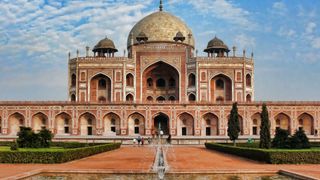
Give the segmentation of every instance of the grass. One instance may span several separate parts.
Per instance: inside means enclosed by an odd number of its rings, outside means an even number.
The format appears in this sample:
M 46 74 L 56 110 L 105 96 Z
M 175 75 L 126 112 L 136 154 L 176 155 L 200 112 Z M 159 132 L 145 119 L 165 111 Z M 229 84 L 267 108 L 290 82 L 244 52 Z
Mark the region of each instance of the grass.
M 18 151 L 23 152 L 61 152 L 66 150 L 68 150 L 61 147 L 52 147 L 50 148 L 18 148 L 17 152 Z M 2 152 L 11 151 L 9 146 L 0 146 L 0 152 Z

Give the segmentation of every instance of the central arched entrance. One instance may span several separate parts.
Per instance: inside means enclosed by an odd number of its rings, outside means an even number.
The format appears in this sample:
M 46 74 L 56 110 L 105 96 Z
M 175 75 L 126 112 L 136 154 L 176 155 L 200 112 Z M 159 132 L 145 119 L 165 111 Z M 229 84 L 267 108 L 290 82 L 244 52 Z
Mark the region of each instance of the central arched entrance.
M 159 113 L 156 117 L 155 115 L 154 122 L 154 128 L 153 128 L 155 133 L 159 134 L 161 129 L 163 131 L 164 135 L 168 135 L 170 134 L 169 131 L 169 120 L 168 116 L 162 113 Z

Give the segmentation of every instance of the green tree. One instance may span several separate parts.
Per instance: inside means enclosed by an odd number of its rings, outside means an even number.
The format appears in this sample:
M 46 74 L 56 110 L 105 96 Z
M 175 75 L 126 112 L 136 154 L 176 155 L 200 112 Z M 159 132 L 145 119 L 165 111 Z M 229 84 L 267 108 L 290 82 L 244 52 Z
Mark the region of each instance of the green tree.
M 289 142 L 290 141 L 289 134 L 288 130 L 280 129 L 282 128 L 278 128 L 277 127 L 275 136 L 272 142 L 272 147 L 275 148 L 288 148 L 290 147 Z
M 302 129 L 298 129 L 295 133 L 290 139 L 290 147 L 296 149 L 301 149 L 310 148 L 310 145 L 309 140 L 305 133 L 305 131 L 301 128 Z
M 232 109 L 230 113 L 230 115 L 228 121 L 228 130 L 227 128 L 229 138 L 233 141 L 234 146 L 236 146 L 236 141 L 238 138 L 240 130 L 239 118 L 238 113 L 237 103 L 233 103 Z
M 43 129 L 38 133 L 41 147 L 48 148 L 50 147 L 52 139 L 54 135 L 47 129 Z
M 259 147 L 262 148 L 269 149 L 271 147 L 271 143 L 270 126 L 271 126 L 268 114 L 268 112 L 266 104 L 263 104 L 262 107 L 261 117 L 260 134 L 260 142 Z

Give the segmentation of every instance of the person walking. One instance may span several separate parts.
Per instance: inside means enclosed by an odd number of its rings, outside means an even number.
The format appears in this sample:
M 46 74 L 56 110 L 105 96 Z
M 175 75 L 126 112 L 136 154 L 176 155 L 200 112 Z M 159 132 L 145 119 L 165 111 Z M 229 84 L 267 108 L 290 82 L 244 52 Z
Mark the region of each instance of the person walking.
M 167 139 L 167 144 L 171 144 L 171 135 L 170 133 Z
M 140 146 L 141 140 L 141 136 L 139 135 L 137 139 L 138 143 L 138 146 Z

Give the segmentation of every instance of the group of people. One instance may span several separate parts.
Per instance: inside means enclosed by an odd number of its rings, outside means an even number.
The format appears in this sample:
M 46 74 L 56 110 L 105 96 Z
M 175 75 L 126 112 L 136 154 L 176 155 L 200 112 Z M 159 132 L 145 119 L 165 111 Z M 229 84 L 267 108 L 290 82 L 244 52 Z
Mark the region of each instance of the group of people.
M 143 145 L 145 144 L 145 140 L 143 136 L 142 138 L 140 135 L 138 137 L 133 139 L 133 145 L 139 145 L 137 146 Z M 149 136 L 147 139 L 147 141 L 149 145 L 153 143 L 152 142 L 158 137 L 161 141 L 162 140 L 163 134 L 163 133 L 161 130 L 159 134 L 157 132 L 157 137 L 153 136 L 155 135 L 153 133 L 152 140 Z M 171 136 L 170 133 L 166 139 L 166 143 L 168 144 L 171 144 Z

